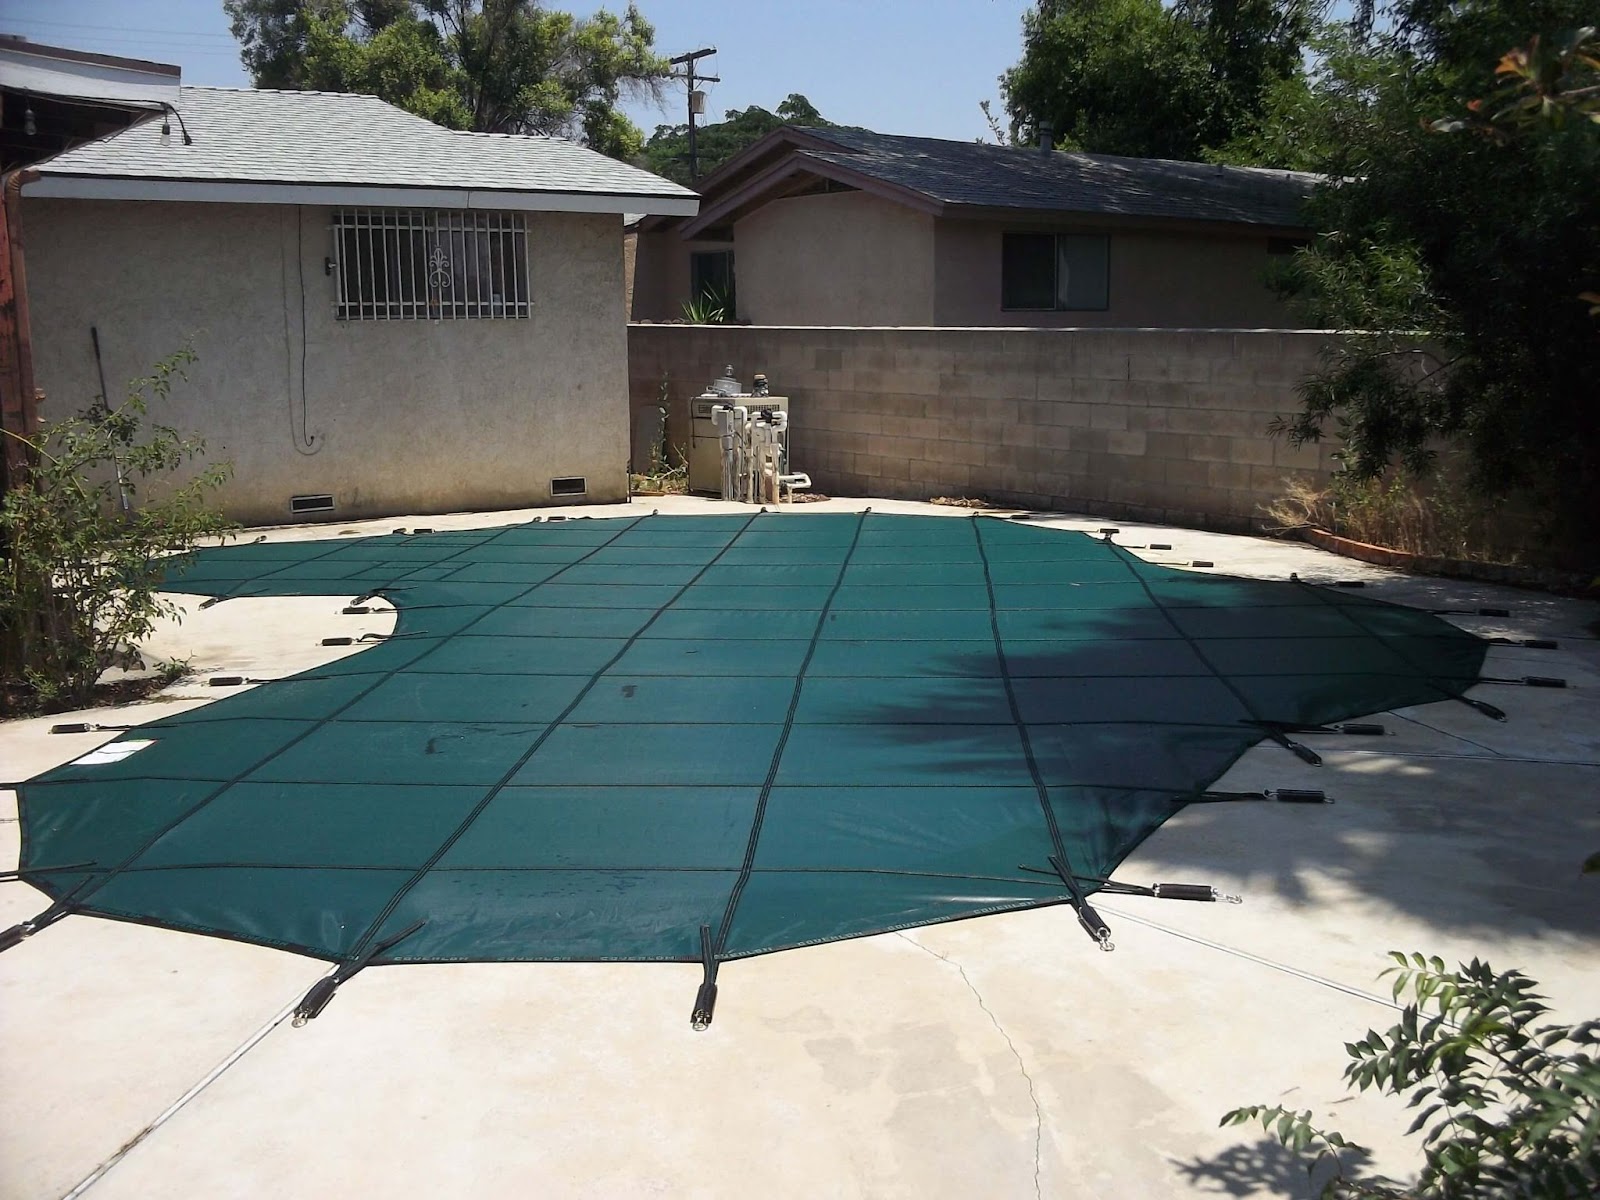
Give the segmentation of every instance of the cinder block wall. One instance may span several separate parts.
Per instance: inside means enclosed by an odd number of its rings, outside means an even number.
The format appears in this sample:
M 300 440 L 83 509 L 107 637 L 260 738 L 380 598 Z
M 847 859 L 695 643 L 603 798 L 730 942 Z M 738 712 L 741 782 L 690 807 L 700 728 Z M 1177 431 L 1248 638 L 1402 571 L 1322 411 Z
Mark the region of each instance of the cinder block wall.
M 1297 449 L 1266 432 L 1273 417 L 1298 410 L 1297 384 L 1313 367 L 1328 334 L 1302 331 L 922 329 L 656 325 L 629 326 L 630 399 L 634 410 L 656 403 L 666 379 L 669 447 L 678 450 L 689 444 L 688 401 L 729 363 L 745 384 L 758 371 L 770 377 L 773 392 L 791 397 L 791 461 L 826 493 L 912 499 L 947 495 L 1232 529 L 1250 528 L 1290 476 L 1323 480 L 1331 466 L 1329 443 Z

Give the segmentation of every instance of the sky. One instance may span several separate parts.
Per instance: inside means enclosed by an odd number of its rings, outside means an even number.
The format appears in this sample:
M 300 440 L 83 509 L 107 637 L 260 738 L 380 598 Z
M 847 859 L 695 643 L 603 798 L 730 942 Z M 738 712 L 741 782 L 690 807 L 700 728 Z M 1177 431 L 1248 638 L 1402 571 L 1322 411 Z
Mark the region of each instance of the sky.
M 828 120 L 884 132 L 969 140 L 989 134 L 978 103 L 985 98 L 1002 115 L 997 76 L 1019 58 L 1021 15 L 1031 0 L 637 0 L 643 15 L 655 25 L 657 50 L 669 56 L 713 46 L 719 54 L 699 61 L 698 69 L 722 80 L 706 86 L 708 119 L 720 120 L 725 110 L 756 105 L 772 110 L 790 92 L 804 93 Z M 15 33 L 48 44 L 179 64 L 185 83 L 248 86 L 220 0 L 0 0 L 0 33 Z M 627 114 L 649 134 L 657 124 L 685 121 L 685 91 L 680 83 L 667 91 L 664 111 L 647 102 L 626 102 Z M 602 6 L 619 11 L 627 0 L 604 6 L 585 0 L 548 0 L 549 7 L 587 14 Z

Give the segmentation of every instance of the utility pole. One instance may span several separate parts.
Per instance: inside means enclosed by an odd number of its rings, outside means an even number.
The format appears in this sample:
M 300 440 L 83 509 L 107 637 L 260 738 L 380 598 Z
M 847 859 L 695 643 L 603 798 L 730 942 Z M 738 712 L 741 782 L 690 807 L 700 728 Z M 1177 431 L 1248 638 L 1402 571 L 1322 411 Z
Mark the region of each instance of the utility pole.
M 698 111 L 703 112 L 704 96 L 696 90 L 696 82 L 721 82 L 719 77 L 697 75 L 696 64 L 699 59 L 718 53 L 715 47 L 709 47 L 669 59 L 670 65 L 683 67 L 682 72 L 673 72 L 671 77 L 685 80 L 687 85 L 688 113 L 689 166 L 691 183 L 698 179 L 698 163 L 696 121 L 698 100 L 701 107 Z

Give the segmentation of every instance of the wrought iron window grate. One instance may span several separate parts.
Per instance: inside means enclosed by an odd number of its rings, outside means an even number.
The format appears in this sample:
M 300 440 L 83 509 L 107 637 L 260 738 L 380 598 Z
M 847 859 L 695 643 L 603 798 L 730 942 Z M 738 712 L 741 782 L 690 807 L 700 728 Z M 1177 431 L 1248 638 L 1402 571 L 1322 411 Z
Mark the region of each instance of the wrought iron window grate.
M 333 217 L 334 251 L 338 292 L 337 317 L 345 320 L 516 319 L 530 316 L 526 228 L 521 213 L 387 208 L 335 209 Z

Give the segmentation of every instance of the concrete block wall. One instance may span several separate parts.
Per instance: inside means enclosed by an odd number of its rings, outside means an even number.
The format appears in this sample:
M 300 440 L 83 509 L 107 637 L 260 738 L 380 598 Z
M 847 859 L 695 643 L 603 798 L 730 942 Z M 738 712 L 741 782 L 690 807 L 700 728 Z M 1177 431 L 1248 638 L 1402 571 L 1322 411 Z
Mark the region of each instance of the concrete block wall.
M 743 382 L 759 371 L 771 379 L 773 393 L 790 396 L 792 462 L 825 493 L 911 499 L 948 495 L 1230 529 L 1251 529 L 1290 476 L 1319 482 L 1331 469 L 1331 444 L 1296 449 L 1267 433 L 1272 418 L 1298 410 L 1297 384 L 1314 366 L 1327 334 L 1311 331 L 862 328 L 651 325 L 629 327 L 630 399 L 634 409 L 656 403 L 666 379 L 669 447 L 688 447 L 688 401 L 729 363 Z

